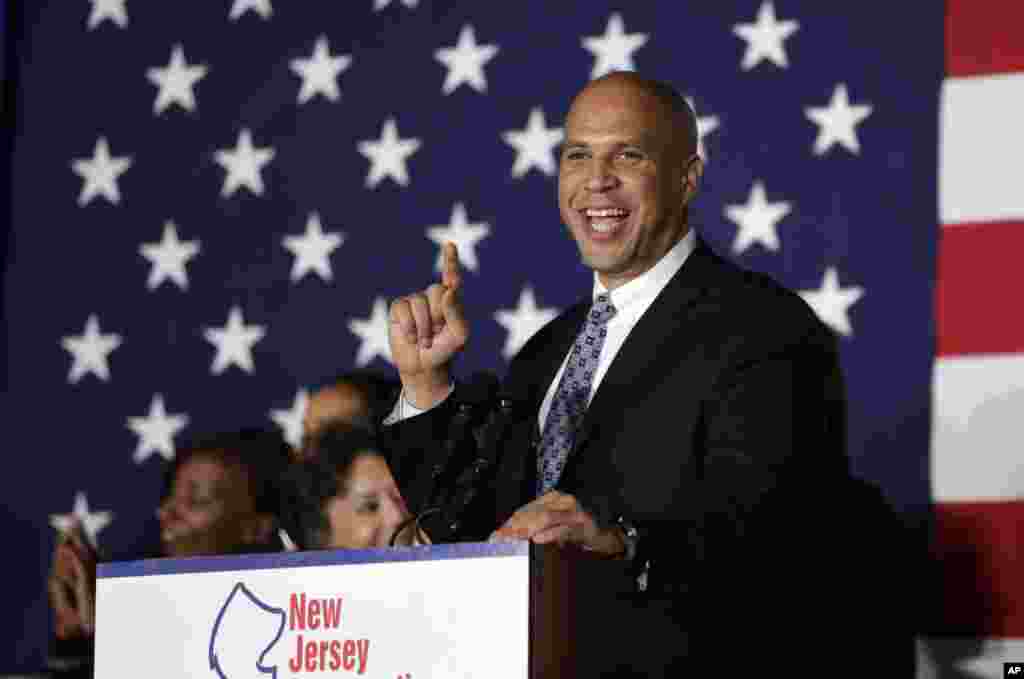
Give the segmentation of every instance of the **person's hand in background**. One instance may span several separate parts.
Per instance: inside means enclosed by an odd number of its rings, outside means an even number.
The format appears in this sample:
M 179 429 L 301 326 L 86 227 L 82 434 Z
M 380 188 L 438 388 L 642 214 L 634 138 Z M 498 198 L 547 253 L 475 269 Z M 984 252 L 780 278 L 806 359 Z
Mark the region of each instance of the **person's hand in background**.
M 95 583 L 97 556 L 95 551 L 85 538 L 77 522 L 68 532 L 59 532 L 53 558 L 51 572 L 48 579 L 48 588 L 50 600 L 55 616 L 55 632 L 58 639 L 88 638 L 93 636 L 95 620 Z

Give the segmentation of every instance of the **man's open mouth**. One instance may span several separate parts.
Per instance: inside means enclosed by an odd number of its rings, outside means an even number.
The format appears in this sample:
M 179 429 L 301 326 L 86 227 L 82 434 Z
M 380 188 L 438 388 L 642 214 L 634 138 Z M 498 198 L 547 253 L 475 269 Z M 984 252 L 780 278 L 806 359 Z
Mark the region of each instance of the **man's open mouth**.
M 619 227 L 623 225 L 630 214 L 629 210 L 621 208 L 586 208 L 580 211 L 593 231 L 599 234 L 611 234 Z

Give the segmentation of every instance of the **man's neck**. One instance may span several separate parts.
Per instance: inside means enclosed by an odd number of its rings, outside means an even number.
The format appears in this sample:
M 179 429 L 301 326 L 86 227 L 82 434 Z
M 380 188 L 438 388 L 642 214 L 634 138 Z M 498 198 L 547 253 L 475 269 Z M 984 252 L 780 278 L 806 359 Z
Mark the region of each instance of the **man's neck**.
M 641 276 L 658 264 L 665 256 L 674 247 L 688 234 L 690 229 L 688 224 L 684 222 L 681 229 L 674 236 L 662 249 L 659 255 L 652 260 L 645 262 L 642 269 L 629 271 L 617 274 L 608 274 L 604 272 L 596 272 L 599 281 L 609 292 Z

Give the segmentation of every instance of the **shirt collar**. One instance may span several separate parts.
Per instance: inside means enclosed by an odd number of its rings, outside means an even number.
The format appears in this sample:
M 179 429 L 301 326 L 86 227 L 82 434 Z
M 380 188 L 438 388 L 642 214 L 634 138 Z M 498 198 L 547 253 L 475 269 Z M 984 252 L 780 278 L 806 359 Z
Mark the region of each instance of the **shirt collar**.
M 664 255 L 653 267 L 639 276 L 616 288 L 610 292 L 612 304 L 620 312 L 634 304 L 649 303 L 662 291 L 669 281 L 681 268 L 688 257 L 696 249 L 697 239 L 695 230 L 691 227 L 685 236 Z M 593 298 L 608 292 L 607 288 L 601 283 L 595 271 L 594 277 Z

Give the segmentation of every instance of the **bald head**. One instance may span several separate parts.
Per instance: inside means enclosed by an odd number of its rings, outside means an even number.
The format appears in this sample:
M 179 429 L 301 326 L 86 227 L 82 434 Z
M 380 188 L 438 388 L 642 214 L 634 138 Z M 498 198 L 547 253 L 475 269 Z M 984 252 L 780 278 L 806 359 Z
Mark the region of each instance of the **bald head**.
M 355 425 L 365 425 L 370 423 L 371 417 L 370 404 L 367 397 L 356 385 L 343 381 L 328 385 L 318 390 L 309 398 L 303 420 L 303 435 L 306 447 L 314 439 L 331 423 L 340 422 Z
M 666 82 L 645 77 L 633 72 L 625 71 L 616 71 L 593 80 L 577 94 L 573 101 L 569 115 L 582 103 L 593 97 L 628 99 L 648 99 L 646 103 L 659 109 L 657 119 L 665 126 L 661 131 L 664 142 L 674 147 L 683 158 L 688 158 L 697 152 L 698 142 L 698 132 L 696 116 L 692 108 L 678 91 Z

